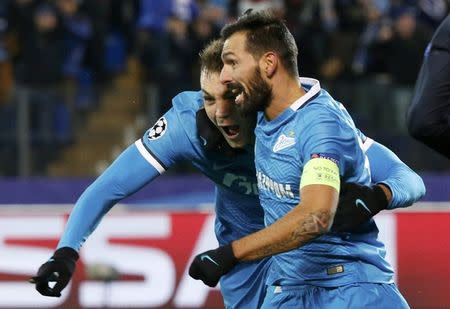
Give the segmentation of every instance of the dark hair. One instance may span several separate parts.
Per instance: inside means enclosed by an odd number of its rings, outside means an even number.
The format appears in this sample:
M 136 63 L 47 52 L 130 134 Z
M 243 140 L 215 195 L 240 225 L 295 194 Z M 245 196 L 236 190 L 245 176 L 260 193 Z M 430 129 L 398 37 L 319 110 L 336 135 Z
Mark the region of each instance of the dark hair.
M 221 55 L 223 47 L 223 40 L 219 39 L 215 39 L 206 45 L 200 53 L 199 52 L 201 70 L 209 73 L 220 73 L 223 66 L 223 63 L 221 59 Z
M 235 21 L 226 25 L 221 31 L 221 35 L 224 41 L 237 32 L 246 32 L 246 49 L 257 59 L 268 51 L 273 51 L 277 53 L 280 58 L 283 65 L 289 73 L 296 77 L 298 76 L 297 58 L 298 52 L 297 46 L 294 38 L 283 21 L 273 15 L 271 11 L 267 10 L 259 11 L 254 11 L 248 10 L 240 17 Z

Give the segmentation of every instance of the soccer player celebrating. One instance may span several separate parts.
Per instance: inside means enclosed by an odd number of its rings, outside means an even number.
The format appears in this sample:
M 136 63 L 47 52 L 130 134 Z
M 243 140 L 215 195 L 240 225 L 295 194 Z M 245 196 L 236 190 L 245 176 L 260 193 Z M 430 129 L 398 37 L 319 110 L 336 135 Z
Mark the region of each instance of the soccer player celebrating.
M 368 161 L 364 152 L 366 147 L 345 108 L 321 88 L 318 81 L 310 78 L 299 78 L 297 66 L 297 48 L 293 37 L 283 22 L 267 12 L 250 12 L 223 28 L 222 33 L 224 43 L 222 58 L 224 66 L 221 72 L 221 79 L 236 95 L 235 103 L 244 115 L 251 115 L 257 112 L 255 160 L 260 202 L 265 214 L 266 228 L 213 250 L 198 255 L 191 264 L 190 275 L 210 285 L 217 283 L 217 279 L 235 266 L 271 256 L 271 268 L 267 279 L 268 290 L 261 308 L 409 308 L 393 281 L 393 270 L 386 260 L 384 245 L 377 239 L 378 231 L 375 221 L 371 220 L 349 233 L 333 233 L 331 229 L 339 198 L 340 180 L 367 186 L 370 182 Z M 361 200 L 354 200 L 355 204 L 365 208 Z
M 408 112 L 407 119 L 408 130 L 412 136 L 448 158 L 450 158 L 450 15 L 448 15 L 437 29 L 426 51 L 422 66 L 416 83 L 415 90 L 412 102 Z
M 241 116 L 234 104 L 234 96 L 220 80 L 222 41 L 213 41 L 201 53 L 201 91 L 180 93 L 172 101 L 173 107 L 146 132 L 143 137 L 125 150 L 112 164 L 80 197 L 72 211 L 56 251 L 50 260 L 41 266 L 32 281 L 36 283 L 36 288 L 42 295 L 58 297 L 68 283 L 74 270 L 79 251 L 83 243 L 93 231 L 103 216 L 114 204 L 137 191 L 179 161 L 188 160 L 216 184 L 216 212 L 215 233 L 220 245 L 225 246 L 235 240 L 264 228 L 264 215 L 259 203 L 256 175 L 254 164 L 254 137 L 255 115 Z M 370 218 L 382 209 L 408 206 L 420 198 L 424 190 L 420 177 L 403 164 L 391 151 L 374 142 L 367 152 L 373 167 L 373 182 L 378 184 L 370 187 L 353 184 L 344 185 L 346 192 L 342 195 L 339 208 L 342 220 L 335 220 L 333 227 L 337 230 L 351 230 Z M 237 265 L 221 278 L 221 290 L 226 308 L 259 308 L 266 292 L 265 283 L 271 259 L 261 259 L 257 261 Z M 368 209 L 355 205 L 355 199 L 361 199 Z M 53 288 L 49 288 L 49 280 L 58 282 Z M 402 181 L 403 176 L 412 179 L 409 183 Z M 52 276 L 56 271 L 58 278 Z

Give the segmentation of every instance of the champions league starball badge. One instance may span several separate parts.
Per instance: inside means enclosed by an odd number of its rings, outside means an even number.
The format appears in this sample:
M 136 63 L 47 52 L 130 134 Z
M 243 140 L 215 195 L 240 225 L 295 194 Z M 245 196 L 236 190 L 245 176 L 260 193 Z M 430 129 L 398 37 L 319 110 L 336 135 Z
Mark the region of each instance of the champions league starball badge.
M 150 140 L 154 140 L 159 138 L 164 135 L 165 132 L 167 128 L 167 122 L 165 118 L 163 117 L 161 117 L 153 126 L 149 131 L 148 136 Z

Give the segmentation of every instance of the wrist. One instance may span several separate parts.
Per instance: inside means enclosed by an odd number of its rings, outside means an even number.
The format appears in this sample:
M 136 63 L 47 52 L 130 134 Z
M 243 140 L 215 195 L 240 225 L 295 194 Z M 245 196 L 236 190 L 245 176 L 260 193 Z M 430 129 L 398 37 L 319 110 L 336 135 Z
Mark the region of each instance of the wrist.
M 378 206 L 379 210 L 379 211 L 387 209 L 389 203 L 392 198 L 392 194 L 389 188 L 385 185 L 381 183 L 380 183 L 373 186 L 373 190 L 375 194 L 376 200 L 376 205 Z
M 236 257 L 234 253 L 232 243 L 229 243 L 229 244 L 219 247 L 218 250 L 220 251 L 220 255 L 223 257 L 226 262 L 227 266 L 232 267 L 238 263 L 239 261 Z
M 54 252 L 53 257 L 53 258 L 58 259 L 69 259 L 75 261 L 76 261 L 79 259 L 79 255 L 77 251 L 72 248 L 68 247 L 61 247 L 63 248 L 59 248 Z

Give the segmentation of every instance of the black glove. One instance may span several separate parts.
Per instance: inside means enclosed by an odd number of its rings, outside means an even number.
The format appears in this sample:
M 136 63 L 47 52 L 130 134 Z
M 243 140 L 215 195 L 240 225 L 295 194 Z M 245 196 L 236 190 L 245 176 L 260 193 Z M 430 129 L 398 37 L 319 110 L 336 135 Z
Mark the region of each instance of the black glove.
M 28 282 L 36 284 L 36 290 L 41 294 L 45 296 L 57 297 L 61 297 L 61 291 L 66 287 L 70 280 L 74 271 L 76 262 L 79 257 L 78 253 L 73 249 L 68 247 L 64 247 L 56 250 L 51 258 L 38 269 L 37 275 L 31 278 Z M 49 282 L 57 282 L 53 288 L 49 287 Z
M 189 271 L 189 275 L 194 279 L 198 280 L 202 280 L 207 286 L 213 287 L 217 285 L 221 276 L 229 272 L 238 262 L 238 261 L 234 255 L 232 249 L 231 244 L 220 247 L 214 250 L 210 250 L 197 255 L 194 259 L 190 266 Z
M 386 209 L 388 205 L 388 200 L 383 190 L 379 185 L 369 186 L 360 185 L 355 183 L 342 183 L 340 192 L 338 205 L 331 231 L 336 232 L 349 232 L 366 222 L 382 210 Z

